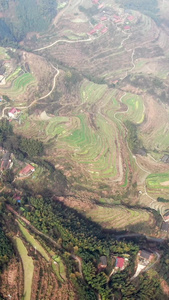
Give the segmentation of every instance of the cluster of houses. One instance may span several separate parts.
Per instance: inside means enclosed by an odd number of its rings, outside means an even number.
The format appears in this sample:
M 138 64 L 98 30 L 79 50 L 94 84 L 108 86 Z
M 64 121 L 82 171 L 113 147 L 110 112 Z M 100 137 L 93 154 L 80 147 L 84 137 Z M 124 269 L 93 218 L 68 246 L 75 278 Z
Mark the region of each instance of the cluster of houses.
M 92 0 L 92 2 L 95 6 L 96 4 L 99 11 L 99 15 L 98 13 L 99 20 L 97 19 L 100 23 L 99 23 L 87 34 L 90 35 L 99 34 L 97 33 L 105 34 L 108 30 L 108 26 L 106 25 L 105 24 L 106 21 L 111 21 L 114 25 L 119 26 L 120 26 L 122 30 L 127 31 L 129 31 L 131 28 L 132 23 L 136 21 L 136 18 L 132 14 L 130 11 L 122 13 L 120 12 L 117 13 L 114 9 L 115 8 L 107 7 L 106 8 L 106 4 L 101 2 L 100 0 Z
M 155 253 L 147 250 L 142 249 L 144 250 L 140 250 L 137 256 L 137 264 L 136 271 L 133 277 L 131 278 L 134 278 L 138 276 L 141 271 L 143 271 L 152 263 L 156 256 Z M 117 256 L 119 257 L 114 257 L 115 259 L 115 263 L 114 267 L 109 276 L 109 277 L 119 271 L 122 271 L 127 267 L 128 263 L 128 258 L 126 257 L 121 257 Z M 98 265 L 98 270 L 99 272 L 107 268 L 108 267 L 107 258 L 106 256 L 101 256 L 100 259 L 100 261 Z
M 114 268 L 113 273 L 117 272 L 118 270 L 122 270 L 120 271 L 124 270 L 128 263 L 128 259 L 123 257 L 115 257 L 115 264 Z M 98 265 L 98 270 L 100 271 L 107 268 L 108 264 L 107 261 L 107 257 L 105 256 L 101 256 L 100 259 L 100 261 Z
M 2 174 L 5 170 L 10 169 L 11 169 L 13 165 L 12 158 L 12 154 L 8 151 L 4 150 L 1 146 L 0 148 L 0 152 L 2 157 L 1 160 L 0 170 Z M 19 176 L 20 177 L 26 177 L 30 175 L 35 171 L 35 167 L 30 164 L 27 164 L 21 171 L 20 169 Z

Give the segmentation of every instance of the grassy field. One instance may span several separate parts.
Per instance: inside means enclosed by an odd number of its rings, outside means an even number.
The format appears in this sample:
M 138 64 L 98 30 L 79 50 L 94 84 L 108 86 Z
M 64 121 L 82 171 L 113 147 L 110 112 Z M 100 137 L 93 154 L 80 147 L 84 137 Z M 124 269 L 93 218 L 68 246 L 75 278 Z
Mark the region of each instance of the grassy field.
M 66 280 L 66 272 L 65 267 L 62 261 L 60 256 L 56 255 L 55 255 L 52 257 L 54 261 L 55 263 L 56 261 L 56 264 L 54 263 L 52 265 L 55 270 L 55 272 L 59 273 L 57 275 L 57 276 L 59 275 L 62 280 L 63 283 L 63 280 Z M 58 267 L 59 265 L 59 269 Z
M 24 272 L 24 300 L 31 300 L 31 289 L 33 277 L 34 267 L 32 258 L 29 255 L 28 257 L 28 252 L 26 248 L 21 239 L 17 237 L 15 240 L 16 240 L 16 245 L 19 253 L 22 260 Z
M 46 259 L 46 261 L 49 261 L 50 259 L 49 255 L 47 253 L 37 240 L 35 239 L 23 225 L 19 223 L 19 227 L 23 235 L 28 242 Z

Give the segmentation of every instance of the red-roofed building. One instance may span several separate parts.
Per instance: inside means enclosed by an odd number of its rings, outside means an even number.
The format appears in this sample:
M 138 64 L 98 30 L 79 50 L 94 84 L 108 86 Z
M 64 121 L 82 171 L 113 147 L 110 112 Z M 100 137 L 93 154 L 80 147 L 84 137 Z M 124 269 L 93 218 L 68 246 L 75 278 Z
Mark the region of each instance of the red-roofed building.
M 97 30 L 101 29 L 104 25 L 101 23 L 97 25 L 93 28 L 96 30 Z
M 117 256 L 116 261 L 115 267 L 117 268 L 124 269 L 124 267 L 125 259 L 120 257 L 118 257 Z
M 106 18 L 108 17 L 104 16 L 102 18 L 101 16 L 101 21 L 104 21 L 108 19 Z
M 99 0 L 93 0 L 94 5 L 95 4 L 98 4 Z
M 98 8 L 100 9 L 104 7 L 104 4 L 100 4 Z
M 115 19 L 119 19 L 121 18 L 117 15 L 113 15 L 113 18 Z
M 136 18 L 134 16 L 130 15 L 130 17 L 129 15 L 127 19 L 130 21 L 132 21 Z
M 100 32 L 105 33 L 109 30 L 108 29 L 107 26 L 106 28 L 105 28 Z
M 35 171 L 35 168 L 31 165 L 29 164 L 19 172 L 19 176 L 24 176 L 22 177 L 30 175 Z
M 121 23 L 123 21 L 121 19 L 118 19 L 114 20 L 114 23 Z
M 96 33 L 96 29 L 94 29 L 87 34 L 92 35 L 95 33 Z
M 124 30 L 130 30 L 132 28 L 130 26 L 126 26 L 125 25 Z
M 20 112 L 20 110 L 16 108 L 12 108 L 8 113 L 8 116 L 11 118 L 16 118 Z

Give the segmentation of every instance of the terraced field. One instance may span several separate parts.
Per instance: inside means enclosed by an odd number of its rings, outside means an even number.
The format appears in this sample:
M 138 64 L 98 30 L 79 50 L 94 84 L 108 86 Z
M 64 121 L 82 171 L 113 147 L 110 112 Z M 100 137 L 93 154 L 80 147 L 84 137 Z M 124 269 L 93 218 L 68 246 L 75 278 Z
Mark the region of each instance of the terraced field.
M 144 104 L 142 99 L 140 96 L 132 94 L 127 94 L 124 98 L 123 96 L 122 102 L 126 104 L 128 108 L 127 112 L 125 114 L 121 114 L 120 119 L 124 120 L 123 121 L 127 119 L 134 123 L 139 124 L 141 124 L 144 120 Z
M 147 187 L 148 189 L 153 190 L 151 189 L 155 190 L 164 189 L 169 189 L 169 173 L 161 173 L 156 174 L 152 174 L 148 176 L 146 181 Z
M 16 78 L 12 83 L 11 87 L 8 89 L 0 87 L 0 91 L 1 93 L 5 93 L 5 91 L 6 91 L 8 95 L 13 96 L 13 97 L 24 93 L 25 92 L 27 87 L 37 83 L 36 82 L 35 77 L 30 73 L 26 73 Z M 14 75 L 13 73 L 13 77 L 9 78 L 11 79 L 8 78 L 8 82 L 9 81 L 17 74 Z
M 114 228 L 119 229 L 124 228 L 129 224 L 133 225 L 138 223 L 141 222 L 149 222 L 151 217 L 150 217 L 149 213 L 141 210 L 131 209 L 127 209 L 122 206 L 114 206 L 111 208 L 102 207 L 98 206 L 87 213 L 87 216 L 91 218 L 94 221 L 100 224 L 104 227 L 109 228 Z

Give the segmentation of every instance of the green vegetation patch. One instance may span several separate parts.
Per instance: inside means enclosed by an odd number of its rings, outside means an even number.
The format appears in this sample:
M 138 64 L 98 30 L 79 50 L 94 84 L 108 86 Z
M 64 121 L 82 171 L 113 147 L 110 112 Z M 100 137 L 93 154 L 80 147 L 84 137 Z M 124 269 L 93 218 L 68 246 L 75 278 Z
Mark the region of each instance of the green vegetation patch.
M 19 253 L 22 260 L 24 271 L 24 300 L 31 300 L 31 290 L 33 277 L 34 267 L 32 258 L 29 255 L 28 257 L 28 252 L 26 248 L 21 239 L 17 237 L 15 240 L 16 240 L 16 245 Z
M 33 84 L 36 84 L 36 80 L 34 76 L 30 73 L 26 73 L 18 77 L 13 81 L 12 85 L 9 89 L 5 89 L 5 92 L 11 96 L 16 96 L 25 92 L 27 87 Z M 12 77 L 13 77 L 17 75 L 18 74 L 14 74 L 10 75 L 13 76 L 10 78 L 8 76 L 8 81 L 14 79 Z M 4 91 L 4 88 L 1 87 L 0 90 L 3 94 Z M 19 72 L 19 69 L 18 71 L 15 72 Z
M 26 240 L 45 258 L 48 262 L 50 259 L 50 258 L 47 253 L 37 240 L 33 237 L 25 227 L 19 223 L 19 227 Z
M 107 85 L 102 85 L 96 84 L 92 82 L 90 82 L 84 81 L 81 87 L 80 94 L 81 92 L 81 98 L 83 103 L 86 102 L 92 103 L 96 102 L 102 98 L 105 93 L 106 89 L 107 89 Z
M 169 189 L 169 173 L 155 173 L 157 174 L 152 174 L 147 177 L 146 182 L 148 188 L 151 189 Z
M 126 113 L 125 114 L 121 114 L 121 117 L 123 117 L 123 119 L 127 119 L 134 123 L 139 124 L 141 124 L 144 120 L 144 105 L 143 101 L 141 97 L 133 94 L 127 94 L 122 100 L 128 107 L 128 109 Z
M 18 67 L 13 73 L 6 78 L 6 82 L 11 81 L 16 78 L 21 71 L 22 71 L 21 67 Z
M 60 256 L 56 255 L 52 257 L 55 262 L 59 265 L 59 273 L 62 279 L 63 280 L 61 281 L 66 280 L 66 272 L 65 267 Z

